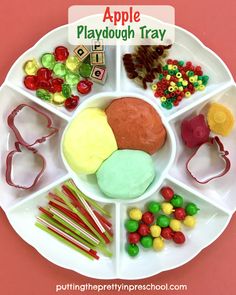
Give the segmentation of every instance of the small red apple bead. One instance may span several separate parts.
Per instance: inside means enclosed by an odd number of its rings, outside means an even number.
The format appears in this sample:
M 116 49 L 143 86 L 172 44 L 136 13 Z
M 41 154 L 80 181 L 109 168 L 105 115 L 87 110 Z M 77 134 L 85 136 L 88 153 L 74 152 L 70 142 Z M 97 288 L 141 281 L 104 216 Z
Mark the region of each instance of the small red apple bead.
M 184 243 L 186 239 L 184 234 L 181 232 L 175 232 L 173 236 L 173 241 L 177 244 L 182 244 Z
M 128 238 L 128 242 L 131 244 L 137 244 L 140 240 L 140 235 L 138 233 L 134 232 L 135 233 L 129 233 Z
M 33 90 L 37 90 L 38 88 L 38 80 L 37 76 L 32 75 L 28 75 L 26 76 L 25 76 L 24 80 L 24 84 L 27 89 Z
M 145 224 L 140 224 L 138 229 L 138 233 L 142 236 L 147 236 L 150 232 L 150 231 L 149 227 Z
M 167 240 L 171 240 L 172 239 L 174 234 L 173 230 L 169 227 L 165 227 L 167 228 L 162 228 L 161 232 L 161 236 L 165 239 Z
M 47 68 L 39 68 L 37 72 L 37 76 L 39 81 L 43 80 L 44 82 L 44 80 L 49 81 L 52 77 L 52 71 Z
M 63 46 L 59 46 L 55 48 L 54 54 L 56 61 L 65 61 L 69 55 L 69 52 L 67 48 Z
M 184 220 L 186 216 L 186 213 L 184 208 L 176 208 L 174 214 L 175 218 L 178 220 Z
M 91 91 L 93 83 L 91 81 L 87 80 L 81 80 L 77 85 L 77 89 L 79 93 L 83 94 L 87 94 Z
M 74 110 L 78 105 L 79 101 L 79 96 L 71 95 L 71 97 L 67 98 L 64 103 L 65 108 L 70 111 Z
M 149 225 L 153 223 L 154 221 L 154 215 L 150 212 L 145 212 L 142 216 L 142 220 L 145 224 Z
M 161 192 L 161 194 L 166 201 L 170 201 L 174 195 L 174 193 L 173 189 L 167 186 L 165 187 L 163 187 L 160 192 Z

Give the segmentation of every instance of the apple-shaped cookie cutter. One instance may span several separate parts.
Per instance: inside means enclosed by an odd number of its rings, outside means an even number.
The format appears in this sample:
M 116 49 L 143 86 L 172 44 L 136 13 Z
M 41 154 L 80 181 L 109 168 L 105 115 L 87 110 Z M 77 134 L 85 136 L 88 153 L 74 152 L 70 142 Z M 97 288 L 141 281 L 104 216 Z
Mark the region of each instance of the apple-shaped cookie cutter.
M 38 174 L 36 176 L 34 180 L 30 186 L 21 185 L 14 183 L 13 179 L 12 178 L 13 159 L 15 154 L 17 153 L 21 153 L 22 151 L 20 147 L 21 145 L 21 143 L 17 142 L 15 144 L 15 150 L 12 151 L 7 155 L 6 160 L 6 181 L 9 185 L 19 189 L 25 189 L 27 190 L 32 188 L 35 186 L 39 179 L 42 175 L 46 167 L 46 161 L 44 157 L 40 154 L 38 152 L 36 149 L 31 147 L 22 145 L 23 147 L 27 149 L 33 153 L 40 159 L 41 163 L 41 167 Z
M 225 150 L 223 143 L 221 141 L 218 136 L 214 136 L 216 137 L 212 137 L 208 139 L 210 140 L 200 145 L 190 157 L 187 162 L 186 165 L 187 170 L 188 172 L 194 180 L 195 180 L 200 184 L 206 184 L 212 180 L 218 178 L 219 178 L 227 174 L 231 167 L 231 163 L 228 157 L 229 153 L 229 152 Z M 223 171 L 218 174 L 212 175 L 208 177 L 205 178 L 207 179 L 203 181 L 194 175 L 194 173 L 190 167 L 190 163 L 191 161 L 197 154 L 204 144 L 205 145 L 213 145 L 216 144 L 218 148 L 219 157 L 225 162 L 225 167 Z
M 34 107 L 26 104 L 20 104 L 11 112 L 7 119 L 8 126 L 12 129 L 18 142 L 22 145 L 26 147 L 34 146 L 34 145 L 38 143 L 42 143 L 46 141 L 47 139 L 53 135 L 58 132 L 58 129 L 52 126 L 52 122 L 53 123 L 51 119 L 48 115 Z M 27 107 L 31 109 L 37 113 L 39 115 L 44 117 L 47 121 L 47 125 L 46 127 L 52 131 L 48 134 L 42 137 L 37 139 L 32 143 L 30 144 L 25 141 L 16 125 L 15 124 L 15 119 L 16 117 L 23 108 Z

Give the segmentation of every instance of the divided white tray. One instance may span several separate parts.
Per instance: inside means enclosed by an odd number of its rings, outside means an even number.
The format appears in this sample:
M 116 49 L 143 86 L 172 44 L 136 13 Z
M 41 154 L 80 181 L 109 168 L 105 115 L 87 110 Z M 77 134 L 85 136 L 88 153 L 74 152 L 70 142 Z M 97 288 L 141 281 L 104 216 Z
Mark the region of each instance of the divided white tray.
M 51 52 L 57 45 L 64 45 L 72 51 L 73 47 L 67 42 L 67 25 L 47 33 L 37 44 L 22 55 L 14 64 L 0 90 L 1 107 L 0 111 L 1 153 L 0 204 L 16 232 L 46 258 L 59 266 L 70 269 L 87 276 L 100 279 L 141 279 L 177 267 L 189 261 L 210 244 L 223 232 L 236 208 L 234 174 L 236 170 L 236 153 L 235 149 L 236 127 L 230 136 L 223 139 L 225 147 L 230 153 L 230 158 L 232 165 L 231 171 L 226 175 L 205 185 L 198 184 L 186 174 L 185 163 L 189 156 L 189 152 L 180 139 L 180 122 L 185 118 L 198 113 L 209 103 L 213 101 L 219 101 L 229 106 L 236 117 L 236 88 L 233 78 L 223 61 L 213 52 L 204 46 L 195 36 L 179 27 L 175 27 L 176 33 L 175 43 L 170 51 L 170 58 L 188 60 L 203 67 L 204 72 L 210 77 L 209 83 L 205 91 L 196 93 L 188 99 L 184 99 L 178 107 L 171 110 L 166 110 L 160 107 L 160 101 L 154 97 L 151 90 L 144 91 L 127 78 L 122 63 L 122 55 L 133 48 L 112 46 L 106 48 L 106 62 L 108 70 L 108 79 L 104 86 L 95 84 L 91 93 L 86 96 L 82 96 L 82 104 L 72 113 L 68 112 L 63 108 L 53 106 L 38 99 L 33 92 L 27 90 L 22 83 L 23 75 L 22 65 L 25 61 L 34 57 L 38 58 L 45 52 Z M 105 106 L 111 99 L 128 95 L 143 98 L 149 101 L 158 111 L 167 129 L 168 139 L 164 148 L 156 154 L 154 159 L 158 169 L 162 171 L 161 177 L 156 181 L 152 185 L 143 196 L 134 200 L 122 202 L 110 200 L 104 197 L 93 182 L 93 178 L 77 178 L 64 161 L 61 151 L 61 138 L 66 127 L 73 118 L 81 109 L 91 106 Z M 39 205 L 47 204 L 46 193 L 69 178 L 73 178 L 82 191 L 107 206 L 111 210 L 114 233 L 114 240 L 112 244 L 113 258 L 102 257 L 97 261 L 90 261 L 75 251 L 64 245 L 39 229 L 34 225 Z M 149 200 L 162 200 L 158 190 L 164 185 L 169 185 L 187 201 L 195 201 L 201 210 L 197 218 L 198 222 L 196 228 L 190 231 L 186 230 L 187 242 L 180 247 L 168 242 L 165 249 L 159 253 L 149 250 L 142 250 L 139 256 L 135 258 L 129 257 L 125 250 L 126 234 L 124 227 L 124 222 L 127 217 L 127 210 L 136 205 L 142 209 Z M 45 111 L 52 119 L 55 124 L 61 131 L 43 144 L 44 155 L 47 161 L 47 170 L 33 190 L 18 190 L 7 185 L 5 181 L 5 159 L 7 154 L 13 147 L 13 137 L 6 123 L 7 116 L 19 103 L 27 103 Z

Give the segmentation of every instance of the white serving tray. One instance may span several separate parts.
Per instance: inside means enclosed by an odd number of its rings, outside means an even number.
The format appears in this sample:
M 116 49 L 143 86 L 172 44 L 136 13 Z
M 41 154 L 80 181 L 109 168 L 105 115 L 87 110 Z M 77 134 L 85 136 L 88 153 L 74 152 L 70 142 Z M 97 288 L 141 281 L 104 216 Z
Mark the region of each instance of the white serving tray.
M 229 106 L 236 117 L 236 88 L 233 78 L 223 61 L 213 52 L 204 46 L 194 35 L 179 27 L 175 26 L 176 36 L 175 43 L 170 51 L 170 58 L 188 60 L 197 65 L 201 65 L 204 71 L 210 78 L 207 88 L 204 92 L 197 92 L 189 99 L 184 99 L 178 107 L 168 110 L 161 108 L 159 100 L 154 97 L 151 90 L 144 91 L 127 78 L 122 63 L 122 55 L 133 49 L 129 47 L 106 47 L 106 62 L 108 70 L 108 79 L 104 86 L 95 84 L 91 93 L 83 97 L 80 106 L 73 112 L 68 112 L 62 107 L 56 107 L 37 98 L 33 92 L 27 90 L 22 83 L 24 73 L 22 67 L 25 61 L 32 58 L 38 58 L 45 52 L 52 52 L 57 45 L 66 45 L 72 52 L 73 48 L 67 41 L 67 26 L 62 26 L 48 33 L 33 47 L 24 53 L 14 64 L 8 74 L 5 81 L 0 90 L 1 107 L 0 111 L 1 153 L 0 204 L 16 232 L 48 260 L 62 267 L 73 270 L 83 275 L 99 279 L 141 279 L 172 269 L 184 264 L 193 258 L 203 249 L 217 239 L 226 227 L 236 207 L 235 189 L 236 153 L 235 148 L 236 128 L 230 136 L 223 139 L 225 147 L 230 153 L 230 158 L 232 165 L 231 171 L 227 175 L 202 186 L 190 178 L 185 169 L 185 163 L 190 155 L 189 150 L 185 148 L 180 138 L 180 124 L 183 119 L 200 112 L 212 101 L 219 101 Z M 79 111 L 86 107 L 93 106 L 105 107 L 112 98 L 120 97 L 129 95 L 146 100 L 154 106 L 161 116 L 167 130 L 168 138 L 164 148 L 153 157 L 160 176 L 142 196 L 134 200 L 121 202 L 108 199 L 97 189 L 94 177 L 86 177 L 78 178 L 68 166 L 61 152 L 61 140 L 67 125 Z M 91 261 L 72 249 L 64 245 L 35 226 L 35 218 L 38 213 L 38 206 L 47 203 L 46 195 L 50 190 L 59 185 L 69 178 L 73 178 L 76 183 L 84 193 L 106 205 L 111 210 L 114 233 L 114 240 L 111 247 L 114 255 L 111 259 L 103 256 L 97 261 Z M 160 254 L 150 250 L 142 250 L 138 257 L 134 258 L 129 257 L 125 250 L 126 234 L 124 227 L 124 222 L 127 217 L 127 210 L 135 206 L 143 208 L 149 200 L 162 200 L 158 191 L 162 185 L 169 185 L 187 201 L 195 202 L 201 210 L 197 218 L 198 222 L 195 230 L 185 230 L 187 241 L 184 245 L 179 246 L 169 242 Z M 37 185 L 33 190 L 18 190 L 7 185 L 5 181 L 5 160 L 7 153 L 13 148 L 14 140 L 6 121 L 7 116 L 19 103 L 25 103 L 35 106 L 48 114 L 60 131 L 41 146 L 47 161 L 47 169 Z M 22 166 L 22 174 L 26 168 Z

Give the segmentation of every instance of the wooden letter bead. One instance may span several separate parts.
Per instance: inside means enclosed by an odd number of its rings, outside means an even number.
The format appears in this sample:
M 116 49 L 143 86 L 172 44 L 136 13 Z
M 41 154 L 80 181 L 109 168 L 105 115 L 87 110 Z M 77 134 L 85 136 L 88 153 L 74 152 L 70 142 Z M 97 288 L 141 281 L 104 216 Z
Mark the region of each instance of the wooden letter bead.
M 78 46 L 74 49 L 74 53 L 75 53 L 79 60 L 80 61 L 82 62 L 90 53 L 90 52 L 87 47 L 83 46 L 84 45 L 80 45 Z
M 90 77 L 93 81 L 97 83 L 104 84 L 107 76 L 107 70 L 108 69 L 97 66 L 93 66 L 91 73 L 91 76 Z
M 93 51 L 95 52 L 91 52 L 90 57 L 90 61 L 92 65 L 105 65 L 105 55 L 103 51 Z

